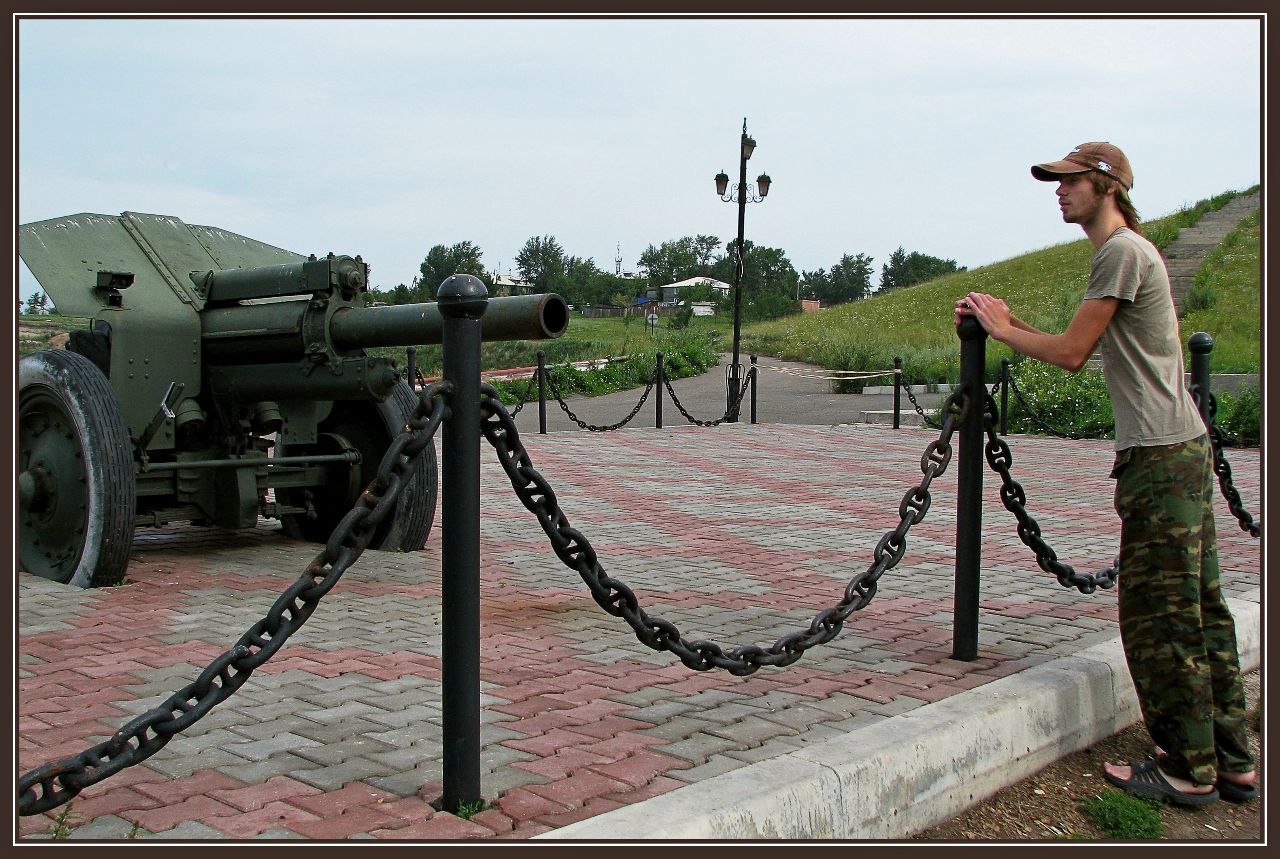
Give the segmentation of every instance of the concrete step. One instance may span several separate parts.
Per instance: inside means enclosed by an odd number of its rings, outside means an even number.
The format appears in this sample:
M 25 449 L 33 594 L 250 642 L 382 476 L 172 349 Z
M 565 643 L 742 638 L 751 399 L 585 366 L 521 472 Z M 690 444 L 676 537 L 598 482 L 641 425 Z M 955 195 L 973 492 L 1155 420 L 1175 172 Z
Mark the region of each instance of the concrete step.
M 893 426 L 893 410 L 865 410 L 860 413 L 860 423 Z M 919 414 L 912 408 L 904 407 L 899 416 L 899 427 L 921 427 L 925 425 Z

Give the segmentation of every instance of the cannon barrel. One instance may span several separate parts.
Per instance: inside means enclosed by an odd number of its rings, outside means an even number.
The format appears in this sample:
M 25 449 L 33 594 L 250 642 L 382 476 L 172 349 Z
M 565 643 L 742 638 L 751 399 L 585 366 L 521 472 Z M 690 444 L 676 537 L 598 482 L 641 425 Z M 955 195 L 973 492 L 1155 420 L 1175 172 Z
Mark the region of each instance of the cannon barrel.
M 443 318 L 436 303 L 361 308 L 351 307 L 338 310 L 332 318 L 331 334 L 336 345 L 344 349 L 390 346 L 439 344 L 442 340 Z M 490 298 L 481 322 L 482 340 L 538 340 L 559 338 L 568 326 L 568 306 L 560 295 L 552 293 L 532 295 Z
M 295 361 L 329 344 L 341 352 L 380 346 L 432 345 L 442 343 L 443 319 L 436 302 L 378 307 L 338 306 L 327 316 L 324 302 L 298 299 L 286 301 L 207 308 L 200 316 L 202 339 L 208 359 L 220 364 Z M 548 294 L 491 298 L 481 323 L 483 340 L 538 340 L 559 338 L 568 327 L 568 306 L 560 295 Z

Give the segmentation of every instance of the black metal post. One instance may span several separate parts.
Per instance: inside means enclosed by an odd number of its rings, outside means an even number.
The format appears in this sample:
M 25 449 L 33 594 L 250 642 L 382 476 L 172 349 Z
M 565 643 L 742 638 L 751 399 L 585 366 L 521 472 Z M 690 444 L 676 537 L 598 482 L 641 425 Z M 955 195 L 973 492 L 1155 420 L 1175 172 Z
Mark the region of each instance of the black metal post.
M 545 354 L 543 351 L 539 350 L 537 354 L 538 366 L 537 365 L 538 381 L 539 411 L 539 434 L 546 434 L 547 430 L 546 403 L 546 377 Z
M 983 453 L 983 418 L 985 398 L 985 344 L 987 333 L 976 319 L 966 315 L 956 328 L 961 341 L 960 382 L 969 399 L 967 415 L 958 428 L 958 471 L 955 588 L 953 618 L 953 659 L 972 662 L 977 656 L 981 546 Z
M 740 158 L 737 234 L 737 255 L 734 284 L 734 309 L 732 351 L 732 363 L 729 371 L 727 417 L 727 422 L 737 422 L 739 405 L 738 395 L 739 385 L 741 306 L 742 302 L 741 285 L 744 263 L 744 242 L 745 210 L 748 193 L 746 181 L 747 143 L 746 119 L 744 118 L 739 154 Z
M 416 347 L 410 346 L 406 348 L 407 362 L 406 372 L 409 385 L 416 391 L 417 387 L 416 376 L 417 376 L 416 363 Z
M 1011 360 L 1008 358 L 1003 358 L 1001 364 L 1001 392 L 1000 411 L 999 432 L 1001 436 L 1007 435 L 1008 397 L 1011 375 L 1010 377 Z
M 449 418 L 443 427 L 441 501 L 442 629 L 443 809 L 455 813 L 461 805 L 480 802 L 480 548 L 480 450 L 481 318 L 488 304 L 487 289 L 480 279 L 470 275 L 452 275 L 440 285 L 437 296 L 443 320 L 443 378 L 454 385 Z
M 656 399 L 655 404 L 656 413 L 655 426 L 659 429 L 663 428 L 662 397 L 662 390 L 664 386 L 665 373 L 664 356 L 664 352 L 660 351 L 656 353 L 655 388 Z
M 753 425 L 757 423 L 757 400 L 758 370 L 758 357 L 756 353 L 752 353 L 750 357 L 751 362 L 750 375 L 751 402 L 750 413 L 750 421 Z
M 1210 427 L 1212 420 L 1210 402 L 1210 355 L 1214 346 L 1212 337 L 1206 332 L 1196 332 L 1189 339 L 1189 348 L 1191 353 L 1190 370 L 1190 385 L 1198 400 L 1198 407 L 1206 427 Z
M 894 361 L 894 381 L 893 404 L 893 429 L 900 429 L 901 394 L 903 358 L 895 356 Z

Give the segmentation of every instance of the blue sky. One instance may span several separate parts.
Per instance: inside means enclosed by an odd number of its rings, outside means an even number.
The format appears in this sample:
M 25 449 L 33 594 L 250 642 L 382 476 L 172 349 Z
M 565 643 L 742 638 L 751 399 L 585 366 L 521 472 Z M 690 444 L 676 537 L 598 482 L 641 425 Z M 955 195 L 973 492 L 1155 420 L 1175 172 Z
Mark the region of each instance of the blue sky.
M 528 237 L 553 234 L 565 250 L 611 272 L 618 247 L 629 270 L 647 245 L 698 233 L 734 238 L 737 210 L 715 196 L 713 176 L 723 169 L 736 179 L 738 139 L 744 117 L 758 145 L 747 175 L 769 172 L 774 184 L 767 201 L 746 207 L 746 238 L 785 250 L 798 271 L 829 267 L 845 253 L 869 253 L 877 269 L 899 245 L 974 267 L 1082 236 L 1060 220 L 1051 185 L 1030 178 L 1030 163 L 1060 158 L 1075 144 L 1105 138 L 1125 149 L 1135 169 L 1134 201 L 1147 218 L 1262 180 L 1261 25 L 1255 18 L 1040 18 L 1021 19 L 239 19 L 23 19 L 17 22 L 17 213 L 20 224 L 80 212 L 150 211 L 231 230 L 298 252 L 362 254 L 378 287 L 410 282 L 430 246 L 469 240 L 480 246 L 486 267 L 507 273 Z M 25 270 L 18 273 L 21 296 L 37 288 Z

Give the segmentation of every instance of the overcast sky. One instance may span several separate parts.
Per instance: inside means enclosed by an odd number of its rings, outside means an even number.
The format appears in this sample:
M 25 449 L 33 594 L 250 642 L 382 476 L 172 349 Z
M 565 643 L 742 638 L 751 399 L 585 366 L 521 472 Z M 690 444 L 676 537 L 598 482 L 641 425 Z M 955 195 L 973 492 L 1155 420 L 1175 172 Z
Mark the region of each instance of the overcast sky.
M 1077 18 L 1073 19 L 672 19 L 20 20 L 17 29 L 17 206 L 20 224 L 81 212 L 141 211 L 227 229 L 297 252 L 362 254 L 381 288 L 411 281 L 430 246 L 469 240 L 481 247 L 486 268 L 508 273 L 527 238 L 552 234 L 566 251 L 612 272 L 617 249 L 629 271 L 648 245 L 693 234 L 736 236 L 736 208 L 715 196 L 713 176 L 722 169 L 736 179 L 743 117 L 758 145 L 747 178 L 766 171 L 774 181 L 767 201 L 746 207 L 746 238 L 784 249 L 798 271 L 828 268 L 845 253 L 871 255 L 877 271 L 898 246 L 978 266 L 1081 237 L 1078 228 L 1062 224 L 1050 185 L 1031 179 L 1030 164 L 1060 158 L 1081 141 L 1109 140 L 1127 151 L 1135 170 L 1134 200 L 1144 217 L 1158 217 L 1203 198 L 1261 182 L 1261 23 L 1254 18 Z M 20 294 L 34 292 L 34 281 L 22 270 Z

